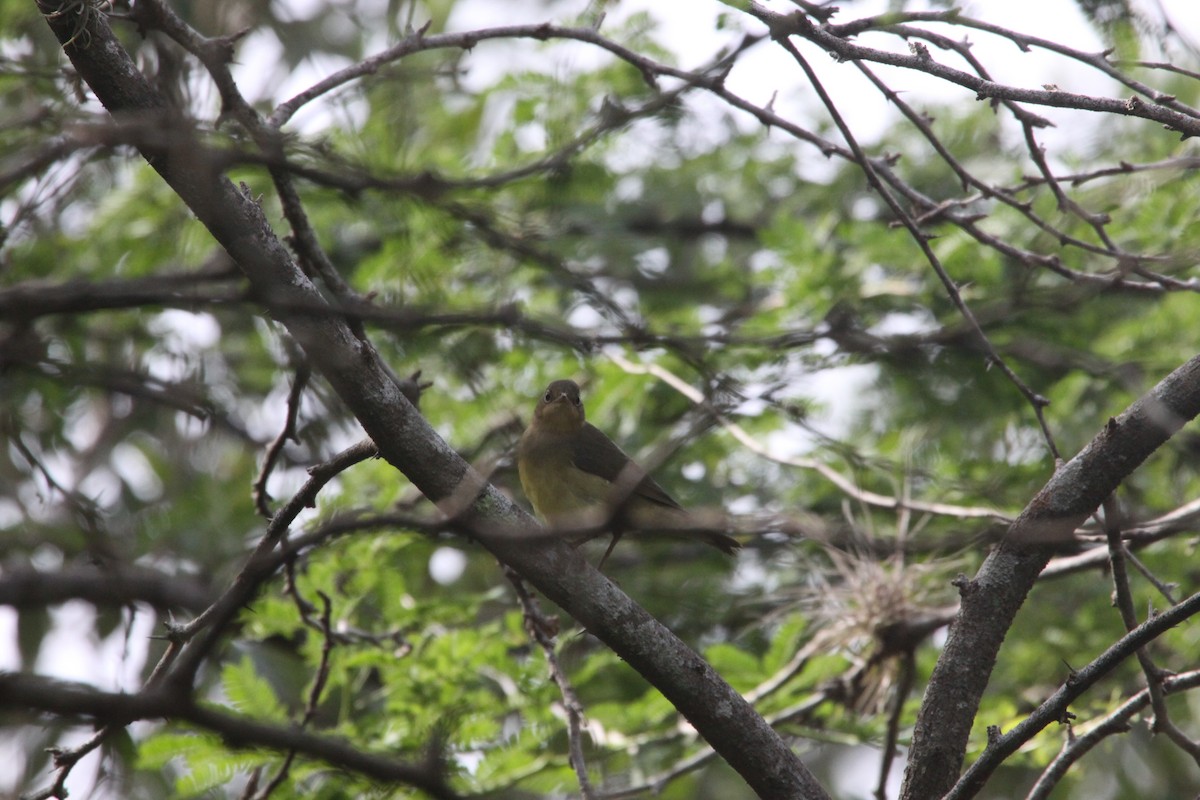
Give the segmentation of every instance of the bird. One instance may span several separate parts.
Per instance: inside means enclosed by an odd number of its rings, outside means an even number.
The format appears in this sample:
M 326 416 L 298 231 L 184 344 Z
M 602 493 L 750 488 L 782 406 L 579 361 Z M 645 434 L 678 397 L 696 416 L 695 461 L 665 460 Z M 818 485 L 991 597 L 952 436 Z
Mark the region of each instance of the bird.
M 530 424 L 522 434 L 517 447 L 517 465 L 521 485 L 536 514 L 551 527 L 581 541 L 610 532 L 612 538 L 597 567 L 601 567 L 624 532 L 631 532 L 697 538 L 731 555 L 741 544 L 729 535 L 711 530 L 697 530 L 704 527 L 603 432 L 587 421 L 579 385 L 571 380 L 553 380 L 538 401 Z

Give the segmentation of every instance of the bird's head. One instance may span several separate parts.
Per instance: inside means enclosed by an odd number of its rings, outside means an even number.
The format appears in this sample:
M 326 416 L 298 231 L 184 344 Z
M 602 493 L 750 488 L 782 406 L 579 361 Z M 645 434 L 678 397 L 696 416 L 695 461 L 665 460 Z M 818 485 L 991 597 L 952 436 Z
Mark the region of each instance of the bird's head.
M 549 385 L 537 404 L 534 414 L 534 423 L 542 428 L 561 433 L 569 433 L 581 429 L 585 420 L 585 413 L 578 384 L 570 380 L 556 380 Z

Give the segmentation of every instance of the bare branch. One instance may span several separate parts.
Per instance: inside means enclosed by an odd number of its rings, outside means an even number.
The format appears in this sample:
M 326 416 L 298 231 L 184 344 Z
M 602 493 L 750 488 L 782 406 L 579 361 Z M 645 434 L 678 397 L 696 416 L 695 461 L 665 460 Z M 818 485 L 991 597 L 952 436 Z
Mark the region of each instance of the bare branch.
M 100 566 L 69 566 L 60 571 L 50 572 L 32 569 L 5 570 L 0 577 L 0 604 L 20 609 L 31 609 L 61 603 L 71 599 L 80 599 L 101 607 L 121 606 L 136 603 L 144 603 L 160 610 L 181 609 L 198 612 L 211 604 L 215 594 L 211 586 L 193 576 L 169 574 L 145 567 L 107 563 Z
M 390 757 L 368 753 L 342 740 L 308 733 L 299 728 L 264 723 L 212 707 L 194 704 L 187 696 L 161 690 L 147 690 L 134 694 L 104 692 L 82 684 L 70 683 L 32 675 L 0 672 L 0 707 L 7 709 L 30 709 L 54 714 L 64 718 L 83 717 L 114 725 L 126 725 L 135 721 L 165 718 L 183 721 L 217 734 L 229 745 L 235 747 L 262 747 L 282 751 L 294 751 L 374 780 L 413 786 L 440 800 L 452 800 L 458 797 L 447 785 L 445 777 L 435 765 L 403 762 Z
M 1200 135 L 1200 119 L 1194 110 L 1176 103 L 1168 96 L 1119 76 L 1122 81 L 1149 97 L 1149 103 L 1136 96 L 1124 100 L 1094 97 L 1056 90 L 1035 90 L 1003 85 L 939 63 L 931 58 L 891 52 L 863 46 L 853 41 L 837 26 L 818 26 L 802 12 L 784 15 L 773 12 L 753 1 L 749 7 L 751 13 L 770 28 L 772 39 L 783 40 L 795 35 L 811 41 L 844 61 L 864 60 L 923 72 L 973 91 L 977 100 L 995 99 L 1145 118 L 1161 123 L 1186 137 Z M 999 27 L 958 17 L 955 22 L 1006 36 L 1025 45 L 1034 44 L 1045 46 L 1055 44 L 1015 33 Z M 1087 55 L 1054 45 L 1080 60 L 1102 69 L 1105 62 L 1102 55 Z
M 505 574 L 513 586 L 524 615 L 526 631 L 542 650 L 546 658 L 552 679 L 559 688 L 568 722 L 569 759 L 578 781 L 583 800 L 595 800 L 596 794 L 591 784 L 583 751 L 583 707 L 559 661 L 554 642 L 557 632 L 557 619 L 548 618 L 541 611 L 536 599 L 528 590 L 519 574 L 505 566 Z
M 298 441 L 296 428 L 301 398 L 311 373 L 306 360 L 301 357 L 288 397 L 285 423 L 282 429 L 267 449 L 260 472 L 252 487 L 252 494 L 256 510 L 263 517 L 269 520 L 271 516 L 269 505 L 272 499 L 267 491 L 267 482 L 288 440 Z

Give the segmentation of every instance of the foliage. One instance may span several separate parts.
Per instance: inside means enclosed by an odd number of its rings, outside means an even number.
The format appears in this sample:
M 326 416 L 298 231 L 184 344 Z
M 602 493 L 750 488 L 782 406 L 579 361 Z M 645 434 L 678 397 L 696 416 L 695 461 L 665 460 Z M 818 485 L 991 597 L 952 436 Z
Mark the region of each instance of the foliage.
M 1200 203 L 1194 146 L 1154 121 L 1049 101 L 979 103 L 948 81 L 946 102 L 900 94 L 920 118 L 853 132 L 867 155 L 852 152 L 798 68 L 774 75 L 754 59 L 770 47 L 764 12 L 709 8 L 729 54 L 676 52 L 670 18 L 576 4 L 584 27 L 423 47 L 424 37 L 475 29 L 473 4 L 166 4 L 207 37 L 247 31 L 227 68 L 250 108 L 266 116 L 301 89 L 404 40 L 414 46 L 306 104 L 274 141 L 225 98 L 187 40 L 141 15 L 158 0 L 109 20 L 150 79 L 184 110 L 206 158 L 260 199 L 271 227 L 398 374 L 422 371 L 421 412 L 441 436 L 520 503 L 511 450 L 544 384 L 564 376 L 583 381 L 589 418 L 636 456 L 684 506 L 735 511 L 745 548 L 735 562 L 690 542 L 624 539 L 604 569 L 617 584 L 696 650 L 795 746 L 825 784 L 846 797 L 870 795 L 878 776 L 852 776 L 844 764 L 905 744 L 957 598 L 950 579 L 973 572 L 1054 469 L 1194 352 Z M 360 426 L 289 335 L 205 227 L 134 150 L 157 131 L 112 123 L 70 70 L 32 3 L 2 4 L 0 259 L 0 597 L 15 650 L 3 669 L 84 680 L 104 690 L 138 690 L 174 645 L 146 633 L 171 633 L 228 588 L 268 526 L 251 488 L 262 475 L 274 514 L 320 464 L 361 438 Z M 456 793 L 551 797 L 581 791 L 571 760 L 571 702 L 551 675 L 561 670 L 583 709 L 585 771 L 597 788 L 700 798 L 750 794 L 655 687 L 559 609 L 553 646 L 539 647 L 535 620 L 488 551 L 447 523 L 390 464 L 370 458 L 341 471 L 290 528 L 294 551 L 222 634 L 195 679 L 202 708 L 351 743 L 364 752 L 440 767 Z M 268 747 L 247 749 L 188 717 L 109 731 L 97 796 L 417 796 L 420 790 Z M 1104 549 L 1103 527 L 1089 522 L 1059 554 L 1012 626 L 974 724 L 968 762 L 984 750 L 990 725 L 1009 730 L 1124 633 L 1105 559 L 1068 569 L 1071 555 Z M 1185 430 L 1124 481 L 1119 496 L 1136 612 L 1169 606 L 1195 591 L 1196 435 Z M 1091 4 L 1095 29 L 1119 50 L 1121 71 L 1159 89 L 1158 105 L 1196 122 L 1196 65 L 1131 16 L 1123 4 Z M 1134 759 L 1150 765 L 1135 792 L 1150 797 L 1200 786 L 1196 760 L 1140 723 L 1073 766 L 1054 797 L 1087 797 Z M 82 768 L 55 772 L 40 751 L 79 744 L 78 729 L 0 696 L 10 742 L 25 758 L 4 791 L 34 791 L 59 777 L 86 791 L 93 781 Z M 1068 729 L 1049 727 L 1006 762 L 980 797 L 1024 794 L 1063 746 Z M 1078 735 L 1145 688 L 1148 670 L 1131 658 L 1071 707 Z M 1183 625 L 1147 648 L 1159 670 L 1195 671 L 1196 630 Z M 321 251 L 345 285 L 321 273 L 279 185 L 289 175 Z M 928 42 L 937 63 L 964 63 L 899 20 L 875 19 L 876 35 Z M 953 14 L 907 19 L 955 40 L 985 35 Z M 928 254 L 866 177 L 881 181 L 928 238 Z M 1102 125 L 1101 136 L 1056 136 L 1021 115 L 1046 113 L 1063 129 Z M 1172 721 L 1195 733 L 1196 699 L 1185 692 L 1169 701 Z M 265 455 L 293 406 L 298 416 L 277 462 Z M 835 88 L 856 68 L 846 60 L 819 70 Z M 930 254 L 952 280 L 978 331 L 932 268 Z M 96 609 L 82 630 L 68 624 L 81 599 Z M 134 568 L 158 581 L 153 592 L 128 578 Z M 867 15 L 849 2 L 833 24 Z M 829 58 L 797 35 L 811 61 Z M 897 90 L 904 70 L 881 74 Z

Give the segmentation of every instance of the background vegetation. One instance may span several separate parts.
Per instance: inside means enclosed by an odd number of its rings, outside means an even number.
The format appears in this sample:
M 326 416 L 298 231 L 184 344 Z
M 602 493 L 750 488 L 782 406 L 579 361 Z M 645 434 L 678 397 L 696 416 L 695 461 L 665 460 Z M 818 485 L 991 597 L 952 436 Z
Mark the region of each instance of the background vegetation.
M 622 541 L 604 572 L 740 692 L 834 797 L 941 796 L 974 763 L 953 797 L 1184 797 L 1200 792 L 1200 635 L 1194 614 L 1200 441 L 1191 427 L 1162 443 L 1193 414 L 1200 315 L 1197 48 L 1162 9 L 1080 1 L 1063 28 L 986 17 L 996 6 L 858 2 L 632 8 L 620 3 L 112 3 L 1 1 L 0 7 L 0 598 L 4 793 L 45 797 L 371 797 L 437 796 L 733 798 L 770 795 L 746 773 L 752 734 L 717 740 L 675 697 L 689 692 L 613 644 L 638 626 L 587 616 L 574 602 L 615 610 L 589 567 L 460 474 L 439 436 L 507 496 L 523 504 L 511 451 L 545 383 L 566 376 L 583 382 L 589 418 L 637 457 L 684 506 L 731 511 L 745 548 L 734 560 L 690 542 Z M 955 630 L 981 668 L 942 647 L 964 597 L 1007 597 L 1016 619 L 964 609 Z M 978 674 L 977 697 L 954 711 L 932 676 L 936 661 Z M 398 395 L 372 394 L 376 354 L 431 427 L 418 427 Z M 1140 450 L 1119 437 L 1118 427 L 1145 418 L 1154 424 Z M 148 82 L 94 62 L 124 50 Z M 946 756 L 922 744 L 959 728 L 971 734 Z M 253 205 L 203 195 L 225 175 Z M 973 638 L 982 619 L 999 651 L 995 663 Z M 263 252 L 294 277 L 271 284 Z M 1137 642 L 1121 637 L 1146 620 L 1161 622 Z M 536 553 L 511 552 L 513 524 Z M 365 427 L 386 459 L 360 445 Z M 1045 509 L 1064 531 L 1037 528 Z M 271 287 L 316 286 L 306 298 Z

